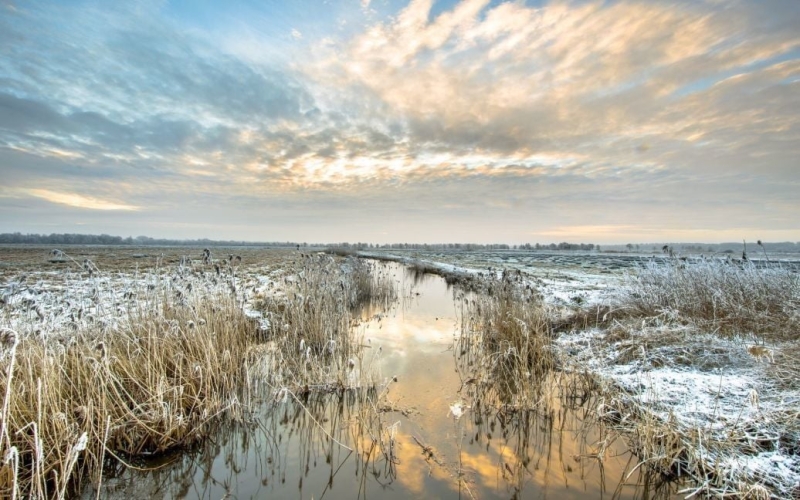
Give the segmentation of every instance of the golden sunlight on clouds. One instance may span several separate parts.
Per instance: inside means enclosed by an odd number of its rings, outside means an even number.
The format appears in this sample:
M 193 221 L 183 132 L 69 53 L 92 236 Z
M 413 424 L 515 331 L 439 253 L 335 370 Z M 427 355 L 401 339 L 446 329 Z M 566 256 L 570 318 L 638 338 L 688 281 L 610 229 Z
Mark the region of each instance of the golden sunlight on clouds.
M 713 227 L 701 228 L 686 228 L 672 222 L 666 222 L 662 225 L 657 227 L 648 227 L 644 225 L 623 224 L 615 225 L 579 225 L 558 227 L 548 230 L 537 231 L 534 236 L 544 236 L 560 241 L 573 241 L 581 239 L 588 239 L 601 244 L 619 242 L 685 241 L 691 242 L 702 241 L 734 241 L 741 240 L 743 235 L 752 235 L 757 238 L 772 241 L 790 241 L 796 238 L 796 231 L 789 229 L 774 230 L 755 227 L 738 227 L 723 229 Z
M 329 81 L 330 75 L 341 75 L 340 86 L 358 82 L 367 86 L 398 110 L 415 115 L 438 114 L 451 124 L 466 117 L 485 121 L 512 107 L 538 105 L 565 105 L 557 100 L 575 98 L 644 77 L 643 73 L 708 53 L 725 33 L 726 27 L 692 11 L 691 7 L 624 2 L 608 7 L 596 2 L 579 7 L 555 3 L 539 9 L 507 2 L 488 10 L 484 20 L 479 17 L 489 2 L 480 0 L 463 2 L 429 22 L 430 1 L 413 1 L 392 24 L 378 24 L 345 47 L 346 58 L 338 52 L 309 72 Z
M 385 183 L 395 181 L 405 182 L 453 179 L 472 177 L 488 177 L 515 175 L 556 177 L 572 174 L 575 168 L 579 168 L 583 174 L 590 178 L 605 171 L 602 165 L 588 165 L 590 158 L 583 154 L 548 151 L 533 153 L 522 150 L 512 153 L 494 153 L 487 151 L 464 153 L 439 152 L 433 153 L 420 153 L 412 156 L 408 152 L 399 149 L 380 157 L 366 155 L 340 156 L 332 158 L 323 158 L 313 153 L 306 153 L 297 158 L 275 163 L 289 173 L 286 183 L 281 184 L 282 189 L 311 188 L 322 186 L 344 188 L 357 187 L 364 182 Z M 256 173 L 269 170 L 264 163 L 252 163 L 244 166 L 248 171 Z
M 739 36 L 752 22 L 745 17 L 689 3 L 650 3 L 634 1 L 573 3 L 551 2 L 539 8 L 518 3 L 492 4 L 484 0 L 467 0 L 431 18 L 432 0 L 415 0 L 395 18 L 376 23 L 352 39 L 320 45 L 310 62 L 298 63 L 297 69 L 313 80 L 369 109 L 368 102 L 406 124 L 388 145 L 369 145 L 350 136 L 335 143 L 336 156 L 318 154 L 320 149 L 311 147 L 301 156 L 289 159 L 273 156 L 272 164 L 292 172 L 290 187 L 326 187 L 341 190 L 364 181 L 410 182 L 419 178 L 457 179 L 475 174 L 504 176 L 506 168 L 528 168 L 522 176 L 555 178 L 566 175 L 587 179 L 597 178 L 614 169 L 616 175 L 662 174 L 681 165 L 680 155 L 701 157 L 706 164 L 709 152 L 767 148 L 749 132 L 757 124 L 759 133 L 790 133 L 797 122 L 796 114 L 763 110 L 756 98 L 741 99 L 739 84 L 773 86 L 796 74 L 796 61 L 774 63 L 762 68 L 745 68 L 745 77 L 724 75 L 745 63 L 777 57 L 800 44 L 800 37 L 766 34 L 740 42 Z
M 52 203 L 60 204 L 78 208 L 106 211 L 136 211 L 141 208 L 137 206 L 122 204 L 96 198 L 81 195 L 73 193 L 64 193 L 43 189 L 27 189 L 23 191 L 28 195 L 43 199 Z

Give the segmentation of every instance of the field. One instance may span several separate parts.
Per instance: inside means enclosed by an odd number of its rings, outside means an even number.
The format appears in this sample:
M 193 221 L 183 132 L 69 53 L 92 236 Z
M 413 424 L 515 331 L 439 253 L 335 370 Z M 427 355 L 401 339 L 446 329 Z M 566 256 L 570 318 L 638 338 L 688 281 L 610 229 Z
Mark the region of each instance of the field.
M 429 274 L 443 276 L 455 293 L 427 322 L 432 325 L 454 308 L 452 339 L 439 339 L 452 352 L 461 383 L 446 394 L 451 417 L 469 414 L 480 435 L 489 421 L 508 422 L 529 415 L 545 415 L 581 394 L 581 425 L 601 426 L 576 454 L 614 469 L 611 449 L 631 450 L 637 458 L 624 474 L 645 473 L 679 481 L 682 495 L 792 498 L 800 492 L 800 382 L 800 290 L 797 261 L 789 257 L 753 263 L 616 254 L 556 252 L 361 252 L 361 258 L 298 249 L 105 247 L 50 248 L 21 246 L 0 248 L 0 324 L 3 340 L 0 368 L 4 389 L 0 481 L 2 496 L 60 498 L 101 491 L 109 471 L 203 444 L 222 427 L 231 428 L 256 421 L 264 402 L 295 405 L 316 437 L 393 468 L 401 452 L 420 447 L 445 484 L 493 496 L 463 464 L 470 453 L 458 444 L 449 462 L 418 437 L 434 428 L 424 412 L 414 420 L 414 408 L 432 404 L 406 391 L 388 373 L 379 353 L 363 336 L 389 322 L 385 313 L 421 291 L 375 260 L 401 262 L 419 281 Z M 333 425 L 326 398 L 349 391 L 362 394 L 348 411 L 347 429 L 360 429 L 348 442 Z M 522 449 L 513 462 L 502 452 L 495 459 L 505 481 L 526 492 L 525 477 L 537 477 Z M 403 441 L 386 417 L 396 414 L 419 431 Z M 660 496 L 675 495 L 669 487 Z

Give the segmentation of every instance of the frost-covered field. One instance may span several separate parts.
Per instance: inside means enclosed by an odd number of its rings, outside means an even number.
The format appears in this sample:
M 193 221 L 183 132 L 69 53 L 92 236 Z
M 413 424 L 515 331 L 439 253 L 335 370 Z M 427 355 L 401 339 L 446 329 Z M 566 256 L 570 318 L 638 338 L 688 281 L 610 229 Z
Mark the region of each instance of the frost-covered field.
M 0 248 L 0 316 L 4 326 L 12 329 L 24 336 L 33 335 L 55 341 L 70 337 L 76 331 L 108 332 L 118 328 L 137 312 L 149 308 L 154 300 L 185 303 L 190 296 L 196 299 L 230 296 L 252 317 L 259 318 L 260 314 L 253 307 L 255 301 L 280 289 L 280 285 L 291 273 L 297 253 L 289 250 L 262 250 L 251 248 L 214 249 L 210 263 L 203 265 L 203 248 L 152 248 L 82 247 L 54 249 L 41 247 L 20 246 Z
M 356 277 L 370 285 L 370 270 L 338 261 L 329 256 L 312 257 L 295 250 L 168 248 L 73 247 L 69 248 L 0 247 L 0 384 L 3 388 L 0 421 L 0 498 L 70 498 L 90 483 L 99 489 L 105 465 L 182 449 L 206 438 L 220 419 L 242 419 L 258 387 L 285 389 L 325 376 L 338 381 L 347 365 L 349 296 L 363 291 Z M 336 352 L 309 351 L 300 370 L 287 368 L 299 358 L 297 331 L 307 332 L 305 309 L 296 292 L 290 301 L 286 292 L 315 274 L 327 276 L 338 286 L 316 287 L 319 296 L 335 306 L 320 324 L 326 328 L 341 323 Z M 281 326 L 281 335 L 267 340 L 271 314 Z M 284 312 L 301 312 L 296 324 Z
M 797 358 L 785 356 L 777 346 L 761 352 L 755 338 L 726 339 L 686 327 L 644 325 L 625 339 L 616 340 L 607 330 L 594 329 L 562 335 L 557 342 L 560 349 L 575 366 L 598 374 L 610 389 L 613 400 L 600 413 L 624 412 L 627 406 L 631 414 L 646 411 L 676 434 L 688 440 L 686 447 L 709 467 L 708 473 L 748 483 L 748 486 L 736 486 L 737 491 L 748 491 L 761 483 L 775 493 L 788 498 L 796 494 L 800 485 L 800 463 L 797 420 L 800 409 L 800 392 L 796 387 L 778 388 L 770 375 L 775 363 L 798 363 Z M 717 486 L 720 493 L 726 490 Z

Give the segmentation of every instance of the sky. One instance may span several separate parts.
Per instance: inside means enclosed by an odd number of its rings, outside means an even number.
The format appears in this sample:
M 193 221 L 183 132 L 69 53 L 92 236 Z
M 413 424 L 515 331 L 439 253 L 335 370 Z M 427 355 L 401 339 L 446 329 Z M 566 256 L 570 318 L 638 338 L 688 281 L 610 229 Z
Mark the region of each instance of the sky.
M 386 0 L 125 1 L 0 1 L 0 232 L 78 233 L 258 241 L 544 243 L 566 241 L 602 244 L 636 242 L 800 241 L 800 2 L 793 0 L 592 1 Z

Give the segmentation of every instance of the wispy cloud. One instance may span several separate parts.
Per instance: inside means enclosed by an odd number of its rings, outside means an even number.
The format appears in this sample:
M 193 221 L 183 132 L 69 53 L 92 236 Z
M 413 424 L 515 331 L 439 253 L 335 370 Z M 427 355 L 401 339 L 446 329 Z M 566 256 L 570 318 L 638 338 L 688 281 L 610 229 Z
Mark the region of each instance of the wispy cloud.
M 107 211 L 135 211 L 140 209 L 140 207 L 96 198 L 73 193 L 57 192 L 44 189 L 28 189 L 23 192 L 34 197 L 42 199 L 52 203 L 83 209 Z

